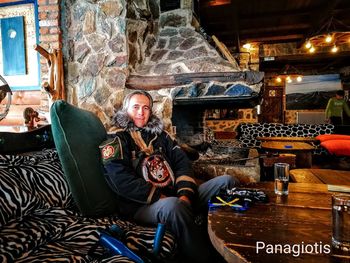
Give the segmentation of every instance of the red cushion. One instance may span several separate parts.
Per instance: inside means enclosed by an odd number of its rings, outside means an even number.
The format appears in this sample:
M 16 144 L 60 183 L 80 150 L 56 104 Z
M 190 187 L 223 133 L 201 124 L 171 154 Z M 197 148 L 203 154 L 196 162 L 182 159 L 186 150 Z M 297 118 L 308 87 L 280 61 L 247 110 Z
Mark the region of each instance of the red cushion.
M 324 135 L 319 135 L 315 137 L 315 139 L 320 141 L 321 142 L 327 141 L 330 140 L 350 140 L 350 135 L 334 134 L 322 134 Z
M 329 140 L 321 143 L 321 146 L 325 148 L 331 154 L 337 155 L 340 156 L 350 156 L 350 140 Z

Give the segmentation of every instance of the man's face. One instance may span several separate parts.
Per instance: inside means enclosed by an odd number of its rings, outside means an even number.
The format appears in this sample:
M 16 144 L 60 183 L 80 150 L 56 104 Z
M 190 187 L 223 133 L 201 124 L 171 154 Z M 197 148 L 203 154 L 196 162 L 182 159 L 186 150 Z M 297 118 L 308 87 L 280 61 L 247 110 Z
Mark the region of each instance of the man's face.
M 341 100 L 339 99 L 343 99 L 343 96 L 336 94 L 336 99 Z
M 147 123 L 149 119 L 151 111 L 150 107 L 150 103 L 149 98 L 143 95 L 137 94 L 133 96 L 132 96 L 129 102 L 129 104 L 127 110 L 128 115 L 133 121 L 135 125 L 136 126 L 140 128 L 144 127 Z

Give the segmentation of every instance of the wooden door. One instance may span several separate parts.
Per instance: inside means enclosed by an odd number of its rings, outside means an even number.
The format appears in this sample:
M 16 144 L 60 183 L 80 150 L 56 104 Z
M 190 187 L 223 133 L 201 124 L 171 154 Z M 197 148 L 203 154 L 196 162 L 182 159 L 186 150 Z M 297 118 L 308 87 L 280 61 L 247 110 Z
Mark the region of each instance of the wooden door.
M 263 95 L 263 101 L 261 107 L 262 112 L 261 113 L 261 122 L 278 123 L 283 123 L 284 121 L 284 98 L 283 100 L 284 89 L 283 87 L 265 86 L 264 92 Z

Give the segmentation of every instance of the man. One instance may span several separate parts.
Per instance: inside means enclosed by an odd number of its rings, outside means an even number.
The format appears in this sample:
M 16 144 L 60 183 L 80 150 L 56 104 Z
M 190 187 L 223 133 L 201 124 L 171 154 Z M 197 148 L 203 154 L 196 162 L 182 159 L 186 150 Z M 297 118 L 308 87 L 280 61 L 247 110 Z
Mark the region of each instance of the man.
M 325 114 L 326 112 L 326 122 L 329 123 L 329 122 L 333 124 L 334 125 L 342 125 L 343 123 L 343 112 L 344 110 L 349 117 L 350 115 L 350 110 L 348 106 L 346 101 L 344 99 L 344 91 L 342 90 L 338 90 L 335 97 L 330 99 L 329 100 L 326 109 Z
M 186 155 L 172 138 L 163 129 L 162 122 L 152 112 L 153 101 L 151 95 L 144 91 L 134 91 L 125 97 L 122 109 L 116 113 L 114 119 L 115 125 L 122 129 L 110 142 L 103 145 L 102 150 L 105 166 L 106 178 L 109 185 L 119 198 L 119 205 L 121 213 L 134 219 L 139 223 L 155 225 L 160 222 L 165 224 L 167 228 L 176 236 L 182 259 L 177 262 L 214 262 L 216 253 L 210 243 L 206 229 L 195 223 L 196 214 L 207 208 L 208 200 L 222 189 L 231 188 L 236 184 L 236 179 L 230 176 L 220 176 L 206 182 L 198 187 L 192 175 L 190 162 Z

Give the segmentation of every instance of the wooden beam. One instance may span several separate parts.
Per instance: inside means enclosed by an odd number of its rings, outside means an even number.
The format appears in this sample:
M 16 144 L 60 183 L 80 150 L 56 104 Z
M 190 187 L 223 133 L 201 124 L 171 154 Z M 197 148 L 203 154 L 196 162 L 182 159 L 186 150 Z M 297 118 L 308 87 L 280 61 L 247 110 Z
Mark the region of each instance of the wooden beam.
M 251 38 L 246 38 L 245 40 L 248 42 L 259 42 L 268 44 L 269 43 L 280 43 L 291 42 L 295 42 L 302 38 L 303 36 L 303 34 L 292 34 L 290 35 L 286 35 L 282 36 L 278 35 L 274 36 L 270 36 Z M 225 44 L 225 45 L 229 47 L 229 48 L 235 45 L 235 42 L 231 39 L 223 38 L 222 40 Z
M 171 75 L 159 76 L 147 76 L 134 74 L 130 74 L 126 82 L 126 87 L 132 89 L 154 90 L 158 90 L 164 88 L 169 88 L 189 84 L 194 82 L 198 82 L 207 83 L 211 81 L 230 82 L 243 81 L 250 85 L 258 83 L 262 81 L 264 77 L 264 72 L 246 71 L 239 71 L 237 72 L 212 72 L 190 73 L 184 73 Z
M 219 41 L 216 36 L 213 35 L 212 38 L 214 41 L 216 45 L 225 58 L 229 61 L 234 68 L 240 67 L 238 65 L 238 64 L 232 55 L 227 48 L 226 45 Z

